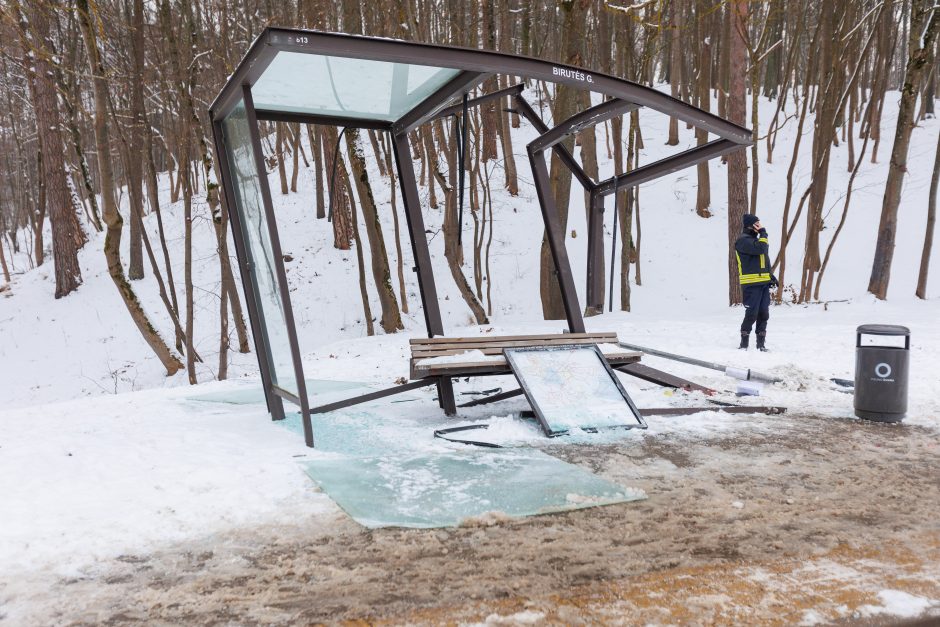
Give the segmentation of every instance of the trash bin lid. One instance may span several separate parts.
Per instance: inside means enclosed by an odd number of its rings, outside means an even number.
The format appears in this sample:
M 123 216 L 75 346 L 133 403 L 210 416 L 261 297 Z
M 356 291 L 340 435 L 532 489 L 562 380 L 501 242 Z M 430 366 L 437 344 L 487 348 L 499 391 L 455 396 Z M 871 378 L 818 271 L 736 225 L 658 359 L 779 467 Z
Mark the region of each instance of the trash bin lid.
M 877 324 L 864 324 L 857 327 L 857 334 L 889 336 L 910 336 L 910 331 L 907 327 L 899 325 Z

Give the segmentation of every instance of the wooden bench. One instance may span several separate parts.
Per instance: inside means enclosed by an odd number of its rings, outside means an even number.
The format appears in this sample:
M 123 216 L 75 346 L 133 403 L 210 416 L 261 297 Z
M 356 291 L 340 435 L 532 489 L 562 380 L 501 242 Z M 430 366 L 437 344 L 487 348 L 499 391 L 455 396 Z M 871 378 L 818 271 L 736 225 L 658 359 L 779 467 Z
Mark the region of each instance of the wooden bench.
M 523 347 L 540 347 L 566 345 L 610 344 L 617 348 L 602 347 L 605 357 L 612 367 L 635 363 L 640 360 L 642 353 L 616 347 L 618 340 L 616 333 L 578 333 L 506 336 L 486 336 L 451 338 L 441 337 L 411 340 L 410 379 L 415 380 L 438 376 L 453 377 L 484 375 L 509 374 L 510 369 L 503 353 L 504 348 Z
M 439 402 L 449 416 L 457 412 L 452 389 L 449 385 L 445 388 L 442 383 L 452 378 L 486 375 L 510 374 L 511 370 L 503 352 L 507 348 L 545 347 L 569 345 L 599 345 L 610 366 L 627 374 L 664 386 L 712 393 L 710 389 L 639 363 L 643 353 L 624 349 L 618 345 L 616 333 L 552 334 L 508 336 L 486 336 L 451 338 L 411 339 L 410 382 L 403 382 L 393 387 L 311 408 L 311 413 L 319 414 L 391 396 L 423 387 L 439 385 Z M 458 407 L 467 407 L 494 402 L 523 395 L 521 388 L 486 396 L 463 403 Z M 448 358 L 443 361 L 434 358 Z

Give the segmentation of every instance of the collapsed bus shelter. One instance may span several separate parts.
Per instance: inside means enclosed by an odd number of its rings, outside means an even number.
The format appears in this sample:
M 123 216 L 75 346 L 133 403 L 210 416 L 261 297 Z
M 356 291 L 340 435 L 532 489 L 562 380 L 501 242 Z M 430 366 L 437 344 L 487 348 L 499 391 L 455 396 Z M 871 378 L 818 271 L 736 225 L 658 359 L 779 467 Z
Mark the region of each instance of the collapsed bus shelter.
M 603 309 L 603 215 L 606 196 L 751 145 L 751 131 L 648 87 L 595 72 L 536 59 L 495 52 L 322 32 L 268 27 L 257 38 L 210 108 L 214 140 L 268 409 L 274 419 L 284 419 L 284 399 L 300 407 L 307 446 L 314 446 L 310 415 L 428 385 L 437 385 L 439 402 L 448 415 L 456 412 L 452 382 L 455 372 L 419 375 L 410 383 L 340 403 L 315 407 L 308 396 L 260 135 L 258 120 L 328 125 L 387 131 L 391 137 L 428 337 L 436 340 L 444 331 L 408 135 L 423 124 L 499 98 L 510 98 L 513 106 L 540 134 L 526 147 L 570 333 L 588 341 L 555 200 L 551 192 L 546 154 L 553 150 L 590 196 L 588 227 L 586 298 L 590 307 Z M 561 142 L 573 133 L 643 107 L 671 116 L 716 136 L 710 142 L 601 181 L 591 179 Z M 467 95 L 484 81 L 497 74 L 556 83 L 601 94 L 607 99 L 549 127 L 524 98 L 521 84 L 471 99 Z

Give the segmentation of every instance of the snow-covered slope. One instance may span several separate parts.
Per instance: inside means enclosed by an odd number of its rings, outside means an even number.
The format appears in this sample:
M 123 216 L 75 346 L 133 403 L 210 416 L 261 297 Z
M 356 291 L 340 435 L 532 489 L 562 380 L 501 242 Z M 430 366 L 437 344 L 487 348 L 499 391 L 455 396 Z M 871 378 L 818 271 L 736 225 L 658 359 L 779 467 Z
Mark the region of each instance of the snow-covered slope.
M 79 253 L 85 283 L 74 295 L 55 301 L 50 265 L 17 274 L 11 289 L 0 296 L 0 551 L 0 617 L 15 621 L 42 608 L 59 577 L 93 577 L 117 555 L 143 553 L 181 541 L 207 537 L 215 545 L 237 543 L 233 528 L 289 528 L 292 521 L 324 527 L 341 515 L 298 469 L 294 456 L 330 454 L 306 449 L 299 435 L 270 424 L 261 405 L 217 405 L 186 400 L 192 394 L 245 391 L 237 382 L 206 383 L 215 376 L 218 356 L 218 268 L 214 233 L 204 205 L 196 203 L 194 229 L 195 341 L 204 362 L 198 366 L 201 390 L 188 389 L 185 372 L 168 379 L 134 327 L 105 269 L 100 235 Z M 616 331 L 623 340 L 732 365 L 771 372 L 786 382 L 765 389 L 761 402 L 788 406 L 797 421 L 808 414 L 839 419 L 852 416 L 852 397 L 833 388 L 829 377 L 853 378 L 855 325 L 868 322 L 907 324 L 913 333 L 909 424 L 940 430 L 940 298 L 918 301 L 913 296 L 938 121 L 928 120 L 915 130 L 899 220 L 898 244 L 888 302 L 877 301 L 865 292 L 879 216 L 888 149 L 882 146 L 879 164 L 865 163 L 857 180 L 851 212 L 832 259 L 822 294 L 826 304 L 780 306 L 772 309 L 768 354 L 735 350 L 741 310 L 726 306 L 725 167 L 711 162 L 713 217 L 705 221 L 694 214 L 696 176 L 690 169 L 641 188 L 641 286 L 633 286 L 633 313 L 619 312 L 587 319 L 590 330 Z M 355 251 L 334 250 L 330 225 L 314 218 L 313 172 L 304 169 L 297 194 L 280 195 L 276 171 L 271 178 L 291 292 L 308 378 L 388 383 L 407 374 L 408 336 L 425 333 L 414 274 L 407 270 L 406 333 L 365 337 Z M 493 162 L 495 231 L 491 250 L 493 325 L 475 328 L 444 262 L 440 211 L 424 207 L 445 326 L 453 334 L 560 331 L 562 321 L 541 321 L 537 269 L 542 223 L 523 152 L 534 132 L 525 126 L 514 135 L 522 192 L 513 198 L 500 189 L 501 167 Z M 791 120 L 780 134 L 773 164 L 760 163 L 759 213 L 778 243 L 787 169 L 796 126 Z M 652 422 L 645 437 L 680 434 L 707 439 L 732 429 L 762 429 L 766 419 L 697 416 Z M 693 145 L 692 132 L 682 129 L 680 147 L 664 146 L 667 118 L 644 113 L 645 162 Z M 576 277 L 584 277 L 586 234 L 581 194 L 574 190 L 567 241 Z M 824 247 L 835 229 L 847 177 L 845 145 L 834 149 Z M 182 211 L 180 205 L 163 205 L 178 291 L 182 299 Z M 723 390 L 733 390 L 733 381 L 718 373 L 649 357 L 643 361 Z M 136 284 L 138 295 L 166 339 L 172 331 L 148 268 L 146 279 Z M 392 264 L 395 260 L 388 184 L 371 171 Z M 632 379 L 625 382 L 642 407 L 684 401 Z M 257 376 L 255 355 L 231 353 L 230 377 Z M 433 404 L 430 391 L 419 393 L 426 402 L 396 405 L 398 414 L 424 420 Z M 514 437 L 519 423 L 479 409 L 468 418 L 490 420 Z M 808 160 L 804 153 L 796 172 L 794 193 L 798 198 L 808 183 Z M 790 276 L 799 272 L 802 224 L 789 251 Z M 602 128 L 598 135 L 602 177 L 612 173 Z M 940 294 L 940 269 L 935 262 L 928 294 Z M 892 128 L 895 103 L 890 99 L 883 125 Z M 157 239 L 155 219 L 144 220 L 154 243 Z M 472 242 L 473 220 L 468 215 L 464 242 Z M 410 246 L 403 244 L 405 269 L 412 267 Z M 762 117 L 771 116 L 773 103 L 762 102 Z M 14 260 L 19 271 L 27 266 L 22 254 Z M 611 210 L 605 227 L 609 246 Z M 372 287 L 373 312 L 379 304 Z
M 168 379 L 134 327 L 105 270 L 101 235 L 96 235 L 79 254 L 85 282 L 76 294 L 54 301 L 51 263 L 16 276 L 11 289 L 0 298 L 0 376 L 3 405 L 9 407 L 115 392 L 187 384 L 184 372 Z M 641 286 L 633 286 L 633 313 L 624 319 L 650 329 L 684 326 L 708 318 L 723 321 L 711 331 L 701 334 L 697 352 L 716 355 L 735 343 L 737 312 L 726 307 L 726 168 L 715 160 L 710 163 L 714 217 L 705 220 L 695 215 L 696 175 L 688 169 L 641 188 L 639 221 Z M 937 299 L 922 303 L 913 298 L 938 121 L 930 119 L 914 131 L 910 157 L 911 171 L 905 182 L 888 304 L 876 303 L 866 292 L 890 148 L 882 145 L 877 165 L 866 159 L 857 178 L 850 213 L 827 271 L 821 299 L 852 302 L 860 321 L 927 321 L 938 311 Z M 284 252 L 294 259 L 286 265 L 302 351 L 313 359 L 318 349 L 337 341 L 365 336 L 355 252 L 334 250 L 329 223 L 314 218 L 313 171 L 302 168 L 298 194 L 280 195 L 276 171 L 270 175 Z M 513 133 L 520 173 L 520 196 L 511 197 L 501 189 L 502 165 L 491 161 L 494 195 L 494 233 L 491 253 L 493 324 L 515 328 L 542 327 L 538 294 L 538 249 L 543 230 L 523 148 L 535 133 L 525 124 Z M 205 205 L 197 202 L 194 212 L 195 343 L 204 361 L 198 368 L 200 382 L 216 377 L 218 353 L 218 265 L 212 227 Z M 772 164 L 767 164 L 764 144 L 760 145 L 760 190 L 757 212 L 768 227 L 774 251 L 779 240 L 789 155 L 797 129 L 791 119 L 780 133 Z M 442 212 L 424 207 L 445 327 L 455 333 L 473 321 L 450 276 L 443 257 Z M 833 150 L 823 247 L 828 244 L 840 216 L 848 173 L 845 143 Z M 642 111 L 645 145 L 643 163 L 694 145 L 693 132 L 681 128 L 681 146 L 665 146 L 667 117 Z M 585 219 L 581 195 L 574 187 L 568 231 L 569 252 L 582 297 L 586 254 Z M 182 206 L 169 204 L 164 187 L 164 217 L 179 295 L 182 300 Z M 146 279 L 135 284 L 139 296 L 166 339 L 173 334 L 148 266 Z M 422 334 L 425 329 L 407 240 L 403 244 L 410 311 L 405 317 L 406 333 Z M 395 260 L 388 182 L 373 170 L 371 178 L 380 207 L 392 264 Z M 788 284 L 800 271 L 803 227 L 800 221 L 788 253 Z M 809 182 L 808 135 L 794 179 L 794 195 L 797 200 Z M 800 327 L 827 323 L 833 316 L 822 306 L 810 306 L 793 323 Z M 232 353 L 230 376 L 257 373 L 255 355 Z M 770 333 L 771 343 L 785 354 L 801 347 L 773 341 L 788 330 L 775 312 Z M 612 175 L 612 162 L 606 158 L 606 133 L 601 127 L 597 136 L 602 177 Z M 897 97 L 889 95 L 883 128 L 893 128 Z M 852 327 L 839 328 L 832 342 L 851 346 Z M 762 127 L 768 123 L 776 103 L 761 100 Z M 940 294 L 940 270 L 933 270 L 928 294 Z M 604 316 L 591 322 L 593 327 L 609 329 L 618 324 Z M 472 241 L 473 219 L 465 219 L 465 245 Z M 146 225 L 156 244 L 156 220 L 148 215 Z M 613 211 L 607 211 L 606 233 L 610 244 Z M 27 265 L 23 255 L 14 260 L 21 271 Z M 915 323 L 914 345 L 924 337 Z M 374 314 L 379 306 L 370 280 Z M 394 372 L 405 373 L 404 361 Z

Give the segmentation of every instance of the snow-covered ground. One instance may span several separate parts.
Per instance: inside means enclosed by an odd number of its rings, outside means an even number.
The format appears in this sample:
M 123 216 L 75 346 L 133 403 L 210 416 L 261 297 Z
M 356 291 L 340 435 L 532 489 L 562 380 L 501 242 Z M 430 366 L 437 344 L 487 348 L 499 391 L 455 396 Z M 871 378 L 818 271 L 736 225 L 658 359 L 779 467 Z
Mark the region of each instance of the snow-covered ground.
M 204 206 L 197 205 L 195 224 L 196 346 L 205 361 L 199 365 L 200 389 L 189 388 L 184 372 L 168 379 L 133 326 L 104 267 L 99 235 L 79 253 L 85 284 L 70 297 L 54 301 L 51 263 L 25 273 L 26 258 L 17 255 L 12 288 L 0 296 L 0 571 L 10 578 L 36 572 L 67 576 L 88 571 L 98 561 L 248 525 L 278 524 L 301 518 L 330 522 L 339 512 L 298 469 L 294 456 L 313 455 L 294 432 L 272 426 L 262 405 L 219 405 L 187 401 L 194 393 L 235 391 L 257 377 L 256 355 L 233 352 L 230 374 L 236 381 L 213 383 L 218 351 L 218 270 L 213 231 Z M 912 330 L 910 410 L 907 422 L 940 433 L 940 270 L 935 259 L 926 302 L 913 298 L 938 121 L 926 120 L 914 133 L 899 220 L 898 240 L 888 301 L 878 301 L 866 293 L 889 149 L 882 146 L 878 164 L 864 163 L 857 180 L 848 220 L 834 252 L 821 294 L 826 304 L 774 306 L 768 336 L 771 353 L 735 350 L 741 309 L 726 307 L 725 166 L 711 162 L 713 218 L 705 220 L 694 215 L 696 175 L 689 169 L 641 188 L 641 284 L 633 288 L 633 311 L 588 318 L 589 330 L 616 331 L 623 341 L 776 374 L 785 383 L 764 388 L 760 403 L 789 406 L 791 412 L 836 418 L 852 416 L 852 397 L 831 385 L 829 377 L 853 378 L 856 325 L 863 323 L 902 323 Z M 422 336 L 424 323 L 414 274 L 406 271 L 409 314 L 404 315 L 406 333 L 366 337 L 358 291 L 355 251 L 333 250 L 330 226 L 314 218 L 312 172 L 302 169 L 298 194 L 279 195 L 276 171 L 271 178 L 284 252 L 294 257 L 287 267 L 307 377 L 386 384 L 408 374 L 408 336 Z M 497 188 L 501 173 L 495 163 L 492 268 L 492 334 L 560 331 L 564 323 L 540 321 L 538 282 L 539 211 L 523 156 L 532 129 L 523 125 L 514 137 L 522 191 L 515 199 Z M 424 208 L 447 334 L 470 335 L 485 331 L 476 328 L 444 264 L 440 211 Z M 771 232 L 772 250 L 778 243 L 789 151 L 796 128 L 792 120 L 782 130 L 773 164 L 760 163 L 761 192 L 757 211 Z M 651 424 L 651 436 L 681 431 L 708 438 L 755 422 L 687 418 Z M 834 232 L 845 190 L 847 148 L 834 148 L 823 247 Z M 586 231 L 580 193 L 573 187 L 568 240 L 575 277 L 584 277 Z M 645 162 L 695 144 L 691 131 L 682 130 L 683 146 L 664 147 L 666 118 L 645 113 Z M 734 381 L 714 372 L 649 357 L 643 361 L 730 393 Z M 147 278 L 137 284 L 138 295 L 166 339 L 173 336 L 148 267 Z M 178 280 L 182 277 L 182 207 L 165 205 L 164 216 Z M 702 398 L 683 399 L 628 381 L 641 407 L 701 402 Z M 394 258 L 388 184 L 372 171 L 388 248 Z M 540 438 L 481 410 L 466 416 L 503 425 L 507 437 Z M 808 183 L 809 158 L 803 154 L 795 175 L 797 199 Z M 789 248 L 787 284 L 800 272 L 801 244 Z M 884 611 L 902 615 L 912 607 L 896 595 L 884 599 Z M 598 134 L 602 176 L 612 173 L 602 130 Z M 896 103 L 890 95 L 883 127 L 893 128 Z M 436 409 L 427 393 L 419 393 L 425 413 Z M 0 589 L 0 620 L 11 598 Z M 761 101 L 762 115 L 769 118 L 775 104 Z M 472 241 L 473 220 L 467 217 L 465 242 Z M 410 247 L 404 244 L 405 269 L 412 267 Z M 156 243 L 155 219 L 144 220 Z M 416 403 L 405 403 L 395 411 L 414 412 Z M 793 236 L 802 243 L 802 223 Z

